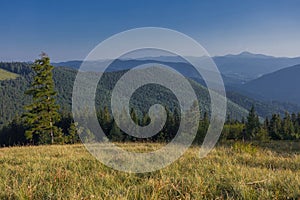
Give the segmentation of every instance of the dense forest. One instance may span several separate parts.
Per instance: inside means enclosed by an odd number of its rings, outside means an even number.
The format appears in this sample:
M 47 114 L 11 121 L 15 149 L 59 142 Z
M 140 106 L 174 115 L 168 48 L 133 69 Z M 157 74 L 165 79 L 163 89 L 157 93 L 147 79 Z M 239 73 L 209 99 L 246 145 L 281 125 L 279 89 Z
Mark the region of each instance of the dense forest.
M 153 141 L 166 142 L 172 139 L 175 135 L 179 126 L 180 120 L 179 106 L 175 96 L 167 89 L 159 85 L 151 84 L 138 89 L 133 95 L 130 104 L 130 113 L 131 117 L 135 123 L 145 127 L 151 120 L 147 113 L 148 109 L 155 103 L 160 103 L 166 107 L 167 115 L 167 122 L 162 130 L 153 137 L 145 139 L 136 138 L 128 135 L 119 129 L 111 114 L 110 103 L 111 92 L 119 78 L 127 71 L 118 71 L 116 72 L 108 72 L 104 74 L 98 85 L 96 96 L 97 116 L 100 124 L 109 139 L 113 141 Z M 277 106 L 278 114 L 270 114 L 271 110 L 263 104 L 251 101 L 243 101 L 241 96 L 232 94 L 231 98 L 240 103 L 238 104 L 228 101 L 228 116 L 221 137 L 222 140 L 261 140 L 266 141 L 271 139 L 276 140 L 300 140 L 300 114 L 286 112 L 282 115 L 282 107 Z M 15 79 L 4 80 L 0 82 L 1 86 L 0 91 L 1 98 L 0 145 L 4 146 L 34 144 L 42 144 L 49 143 L 49 138 L 39 138 L 39 137 L 28 139 L 25 134 L 29 127 L 22 117 L 24 110 L 24 106 L 29 104 L 33 100 L 30 96 L 24 94 L 33 80 L 34 73 L 32 69 L 32 64 L 26 63 L 0 63 L 1 69 L 21 75 Z M 59 113 L 61 118 L 55 124 L 58 129 L 59 134 L 55 134 L 54 143 L 75 143 L 80 142 L 79 134 L 92 134 L 90 130 L 82 129 L 73 121 L 71 113 L 71 101 L 73 85 L 77 71 L 73 69 L 62 67 L 56 67 L 53 71 L 53 77 L 55 86 L 55 90 L 58 94 L 56 100 L 60 107 Z M 201 144 L 208 128 L 210 111 L 209 104 L 210 101 L 207 89 L 191 79 L 190 82 L 195 91 L 198 97 L 201 111 L 201 118 L 195 140 L 195 144 Z M 244 107 L 252 107 L 249 113 L 239 105 L 244 102 L 248 104 Z M 268 113 L 264 121 L 260 116 L 260 112 Z

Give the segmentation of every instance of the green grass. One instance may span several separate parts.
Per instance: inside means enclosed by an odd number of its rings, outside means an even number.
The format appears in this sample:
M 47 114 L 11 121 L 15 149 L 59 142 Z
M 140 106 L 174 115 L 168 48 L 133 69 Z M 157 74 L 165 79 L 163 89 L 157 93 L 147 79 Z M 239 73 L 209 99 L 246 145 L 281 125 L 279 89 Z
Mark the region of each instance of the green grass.
M 16 74 L 11 72 L 1 69 L 0 70 L 0 81 L 10 79 L 15 79 L 19 76 Z
M 288 199 L 300 199 L 300 143 L 281 142 L 279 143 L 265 143 L 262 148 L 255 145 L 239 143 L 227 144 L 216 148 L 204 159 L 197 158 L 199 147 L 190 148 L 187 153 L 174 163 L 159 171 L 141 174 L 133 174 L 116 171 L 105 166 L 99 162 L 88 153 L 82 145 L 16 147 L 0 149 L 0 199 Z M 119 145 L 127 149 L 141 151 L 159 147 L 161 144 L 141 144 L 128 143 Z M 281 147 L 280 152 L 272 150 Z M 290 151 L 290 146 L 294 147 Z

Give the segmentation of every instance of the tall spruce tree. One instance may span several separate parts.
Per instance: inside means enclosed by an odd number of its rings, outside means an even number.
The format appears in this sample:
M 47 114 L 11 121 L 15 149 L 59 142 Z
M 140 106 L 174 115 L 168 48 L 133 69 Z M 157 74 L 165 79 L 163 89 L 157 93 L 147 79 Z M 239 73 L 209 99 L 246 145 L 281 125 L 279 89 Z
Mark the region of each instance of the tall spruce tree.
M 24 93 L 31 96 L 32 96 L 32 104 L 25 106 L 25 110 L 27 111 L 24 115 L 25 122 L 28 127 L 25 134 L 26 138 L 32 141 L 32 140 L 37 139 L 39 143 L 49 143 L 53 144 L 54 142 L 55 135 L 61 135 L 60 133 L 61 131 L 54 125 L 60 120 L 60 116 L 58 112 L 59 108 L 54 97 L 58 94 L 54 91 L 54 83 L 52 75 L 52 71 L 54 67 L 50 65 L 50 58 L 44 53 L 42 53 L 41 58 L 36 60 L 35 61 L 32 67 L 35 73 L 31 87 Z
M 251 138 L 249 139 L 255 138 L 256 134 L 258 134 L 260 128 L 260 124 L 258 116 L 256 113 L 254 106 L 252 106 L 250 110 L 249 114 L 247 118 L 246 127 L 246 135 L 247 133 L 246 138 L 247 136 L 246 140 L 247 139 Z
M 281 126 L 282 122 L 280 121 L 282 121 L 279 114 L 273 114 L 271 120 L 270 119 L 269 132 L 272 139 L 277 140 L 283 139 L 283 135 L 282 135 L 280 130 L 282 129 Z
M 295 135 L 295 131 L 293 122 L 292 122 L 290 114 L 287 112 L 285 112 L 285 115 L 282 121 L 281 132 L 281 133 L 283 137 L 283 139 L 293 139 L 291 138 Z

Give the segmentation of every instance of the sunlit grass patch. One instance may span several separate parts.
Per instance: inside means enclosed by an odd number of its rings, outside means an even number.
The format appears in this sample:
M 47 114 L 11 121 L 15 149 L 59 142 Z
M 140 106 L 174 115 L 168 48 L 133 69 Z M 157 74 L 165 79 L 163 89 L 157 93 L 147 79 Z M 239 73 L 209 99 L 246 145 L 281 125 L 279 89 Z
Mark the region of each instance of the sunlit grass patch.
M 0 70 L 0 81 L 10 79 L 14 79 L 18 77 L 18 75 L 14 73 L 1 69 Z
M 255 151 L 250 150 L 243 146 L 249 144 L 232 144 L 215 148 L 206 158 L 198 159 L 199 147 L 192 147 L 179 159 L 169 166 L 158 171 L 139 174 L 120 172 L 107 167 L 94 158 L 82 145 L 60 145 L 4 148 L 0 149 L 0 199 L 217 199 L 287 199 L 285 198 L 296 199 L 300 197 L 300 157 L 299 152 L 292 151 L 281 154 L 269 147 L 250 146 L 255 147 Z M 123 144 L 117 143 L 122 148 L 139 152 L 147 151 L 161 147 L 164 144 L 150 143 L 129 143 Z

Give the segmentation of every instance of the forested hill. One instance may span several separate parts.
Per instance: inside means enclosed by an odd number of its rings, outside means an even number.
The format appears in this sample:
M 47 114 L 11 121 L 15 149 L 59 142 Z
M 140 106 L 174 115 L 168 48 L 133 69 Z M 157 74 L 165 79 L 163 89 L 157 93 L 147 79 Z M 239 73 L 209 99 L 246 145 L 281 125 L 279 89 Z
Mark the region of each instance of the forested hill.
M 23 94 L 28 87 L 33 75 L 30 65 L 26 63 L 19 63 L 0 63 L 0 68 L 15 74 L 20 75 L 14 79 L 8 79 L 0 81 L 0 97 L 1 95 L 0 104 L 0 126 L 12 119 L 23 111 L 23 106 L 30 101 L 30 98 Z
M 33 75 L 30 64 L 26 63 L 0 63 L 0 68 L 19 75 L 18 78 L 0 81 L 0 114 L 0 126 L 6 123 L 14 117 L 14 116 L 19 115 L 23 112 L 23 106 L 29 102 L 30 98 L 24 94 L 29 85 Z M 175 96 L 166 88 L 154 84 L 145 86 L 134 93 L 131 102 L 131 106 L 135 108 L 138 113 L 145 112 L 149 106 L 155 103 L 159 103 L 170 106 L 170 110 L 178 105 Z M 73 85 L 77 72 L 75 69 L 64 67 L 56 67 L 53 72 L 56 90 L 58 91 L 57 100 L 61 107 L 61 111 L 70 112 L 71 108 L 71 102 Z M 242 96 L 238 94 L 232 94 L 228 96 L 239 104 L 228 101 L 228 114 L 234 119 L 240 119 L 247 115 L 247 110 L 242 107 L 248 108 L 251 106 L 249 102 L 255 103 L 257 112 L 262 116 L 276 112 L 282 113 L 286 110 L 285 107 L 279 104 L 277 108 L 272 108 L 268 105 Z M 118 80 L 126 71 L 118 71 L 105 73 L 102 79 L 99 83 L 97 91 L 96 105 L 100 107 L 106 106 L 110 107 L 110 97 L 112 89 Z M 202 112 L 207 111 L 209 112 L 210 105 L 210 101 L 207 89 L 194 81 L 190 80 L 192 86 L 195 90 L 199 99 Z M 167 96 L 167 98 L 158 98 L 162 96 Z M 158 102 L 157 99 L 161 99 Z M 295 109 L 294 107 L 289 109 Z
M 294 66 L 288 67 L 269 74 L 267 74 L 257 79 L 251 81 L 243 85 L 242 89 L 248 92 L 267 99 L 273 99 L 279 101 L 286 101 L 291 102 L 296 104 L 300 104 L 300 96 L 299 89 L 300 81 L 299 77 L 300 71 L 300 65 L 296 65 Z

